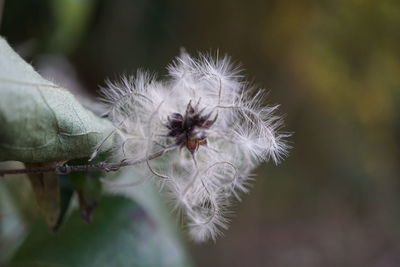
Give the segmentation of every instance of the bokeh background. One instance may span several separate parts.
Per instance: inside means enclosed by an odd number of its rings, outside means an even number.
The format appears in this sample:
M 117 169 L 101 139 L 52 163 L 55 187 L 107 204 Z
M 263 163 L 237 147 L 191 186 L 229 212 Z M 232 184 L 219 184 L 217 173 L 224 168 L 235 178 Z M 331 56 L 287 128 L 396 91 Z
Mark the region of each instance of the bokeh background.
M 285 115 L 285 130 L 292 132 L 290 156 L 280 165 L 264 164 L 257 171 L 257 178 L 252 190 L 235 208 L 236 214 L 228 231 L 214 243 L 198 244 L 187 243 L 196 266 L 375 266 L 400 266 L 400 2 L 396 0 L 323 0 L 319 1 L 259 0 L 211 0 L 195 1 L 173 0 L 8 0 L 2 3 L 0 35 L 5 36 L 17 52 L 39 69 L 58 80 L 65 80 L 66 86 L 74 90 L 83 89 L 95 97 L 98 85 L 104 85 L 105 78 L 115 78 L 124 73 L 135 73 L 138 67 L 158 72 L 160 78 L 166 73 L 165 68 L 184 46 L 190 53 L 219 50 L 243 65 L 247 76 L 259 86 L 270 90 L 268 104 L 281 104 L 280 112 Z

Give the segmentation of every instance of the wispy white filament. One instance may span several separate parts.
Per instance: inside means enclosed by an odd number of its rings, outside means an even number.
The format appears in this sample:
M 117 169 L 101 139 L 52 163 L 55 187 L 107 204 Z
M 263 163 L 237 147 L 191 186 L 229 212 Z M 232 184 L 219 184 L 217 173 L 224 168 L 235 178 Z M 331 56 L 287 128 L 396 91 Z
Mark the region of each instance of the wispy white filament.
M 289 135 L 278 132 L 283 122 L 275 113 L 277 106 L 269 107 L 263 106 L 264 91 L 251 88 L 241 75 L 239 69 L 234 67 L 226 56 L 221 58 L 200 54 L 198 58 L 194 58 L 183 52 L 168 68 L 169 76 L 167 80 L 157 81 L 155 77 L 147 73 L 139 71 L 135 77 L 124 77 L 118 82 L 108 82 L 106 87 L 101 89 L 103 99 L 107 106 L 107 116 L 114 123 L 117 135 L 115 150 L 117 159 L 132 161 L 144 160 L 154 153 L 161 151 L 167 152 L 163 156 L 146 162 L 146 175 L 160 179 L 175 208 L 180 211 L 185 218 L 190 236 L 196 241 L 215 240 L 228 225 L 230 214 L 229 208 L 233 199 L 239 199 L 240 192 L 247 192 L 252 170 L 262 162 L 271 160 L 277 163 L 286 155 L 288 147 L 284 140 Z M 194 150 L 190 151 L 188 140 L 184 141 L 173 135 L 168 127 L 171 123 L 171 117 L 180 114 L 183 118 L 191 106 L 195 115 L 207 116 L 210 126 L 193 125 L 190 138 L 198 143 Z M 200 143 L 204 138 L 207 143 Z

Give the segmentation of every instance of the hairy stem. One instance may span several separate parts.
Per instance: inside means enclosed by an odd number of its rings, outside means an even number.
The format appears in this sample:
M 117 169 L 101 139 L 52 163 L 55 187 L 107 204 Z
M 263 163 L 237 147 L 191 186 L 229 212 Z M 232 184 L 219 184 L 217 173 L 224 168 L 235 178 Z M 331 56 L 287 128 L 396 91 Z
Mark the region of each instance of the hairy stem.
M 167 150 L 162 150 L 147 157 L 147 158 L 132 162 L 126 161 L 122 161 L 118 163 L 114 163 L 102 162 L 96 164 L 78 165 L 57 165 L 51 166 L 30 168 L 20 169 L 10 169 L 0 170 L 0 176 L 8 174 L 19 174 L 38 173 L 51 172 L 55 172 L 59 174 L 65 174 L 78 171 L 78 172 L 101 171 L 117 171 L 121 168 L 127 166 L 135 165 L 141 163 L 157 158 L 163 155 Z

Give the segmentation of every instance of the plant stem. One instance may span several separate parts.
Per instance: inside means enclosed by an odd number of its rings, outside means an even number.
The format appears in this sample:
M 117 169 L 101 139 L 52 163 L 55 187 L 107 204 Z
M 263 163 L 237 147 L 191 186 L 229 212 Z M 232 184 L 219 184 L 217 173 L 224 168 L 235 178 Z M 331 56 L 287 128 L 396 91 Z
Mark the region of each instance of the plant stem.
M 57 165 L 51 166 L 30 168 L 20 169 L 10 169 L 0 170 L 0 176 L 8 174 L 19 174 L 38 173 L 51 172 L 55 172 L 59 174 L 65 174 L 76 171 L 80 172 L 99 171 L 118 171 L 122 167 L 134 165 L 150 160 L 154 159 L 163 155 L 167 151 L 163 150 L 153 154 L 148 157 L 148 158 L 132 162 L 126 161 L 122 161 L 118 163 L 113 163 L 101 162 L 96 164 L 76 165 L 68 166 L 70 165 Z

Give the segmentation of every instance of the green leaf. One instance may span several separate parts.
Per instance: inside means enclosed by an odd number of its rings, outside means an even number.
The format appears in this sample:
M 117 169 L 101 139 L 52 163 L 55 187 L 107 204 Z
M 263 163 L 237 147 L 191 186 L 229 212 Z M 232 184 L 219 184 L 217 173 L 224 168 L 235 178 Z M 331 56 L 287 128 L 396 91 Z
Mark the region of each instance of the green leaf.
M 58 175 L 54 172 L 48 172 L 44 173 L 36 173 L 28 174 L 28 177 L 35 195 L 36 201 L 41 211 L 44 216 L 49 227 L 52 228 L 56 226 L 59 219 L 61 206 L 60 203 L 60 188 L 59 184 Z M 26 164 L 26 168 L 32 168 L 39 167 L 50 166 L 54 165 L 54 161 L 49 163 L 32 163 Z
M 69 209 L 74 192 L 74 190 L 69 178 L 68 175 L 59 175 L 60 193 L 60 212 L 59 217 L 57 223 L 52 229 L 53 231 L 57 231 L 62 225 Z
M 92 214 L 96 207 L 100 199 L 101 193 L 102 185 L 100 181 L 101 172 L 92 172 L 88 173 L 82 172 L 75 172 L 68 175 L 78 196 L 80 210 L 82 218 L 88 223 L 92 221 Z
M 13 51 L 4 39 L 0 37 L 0 161 L 11 160 L 26 162 L 45 162 L 66 160 L 77 158 L 89 157 L 95 145 L 101 142 L 110 131 L 112 126 L 109 121 L 98 117 L 84 108 L 71 93 L 44 79 L 28 64 Z
M 79 214 L 75 211 L 58 233 L 50 233 L 45 225 L 40 223 L 35 224 L 30 234 L 11 262 L 7 266 L 43 267 L 48 266 L 100 267 L 117 266 L 121 267 L 128 266 L 190 266 L 182 247 L 173 233 L 148 212 L 130 199 L 120 196 L 104 197 L 94 216 L 93 224 L 85 224 L 80 218 Z

